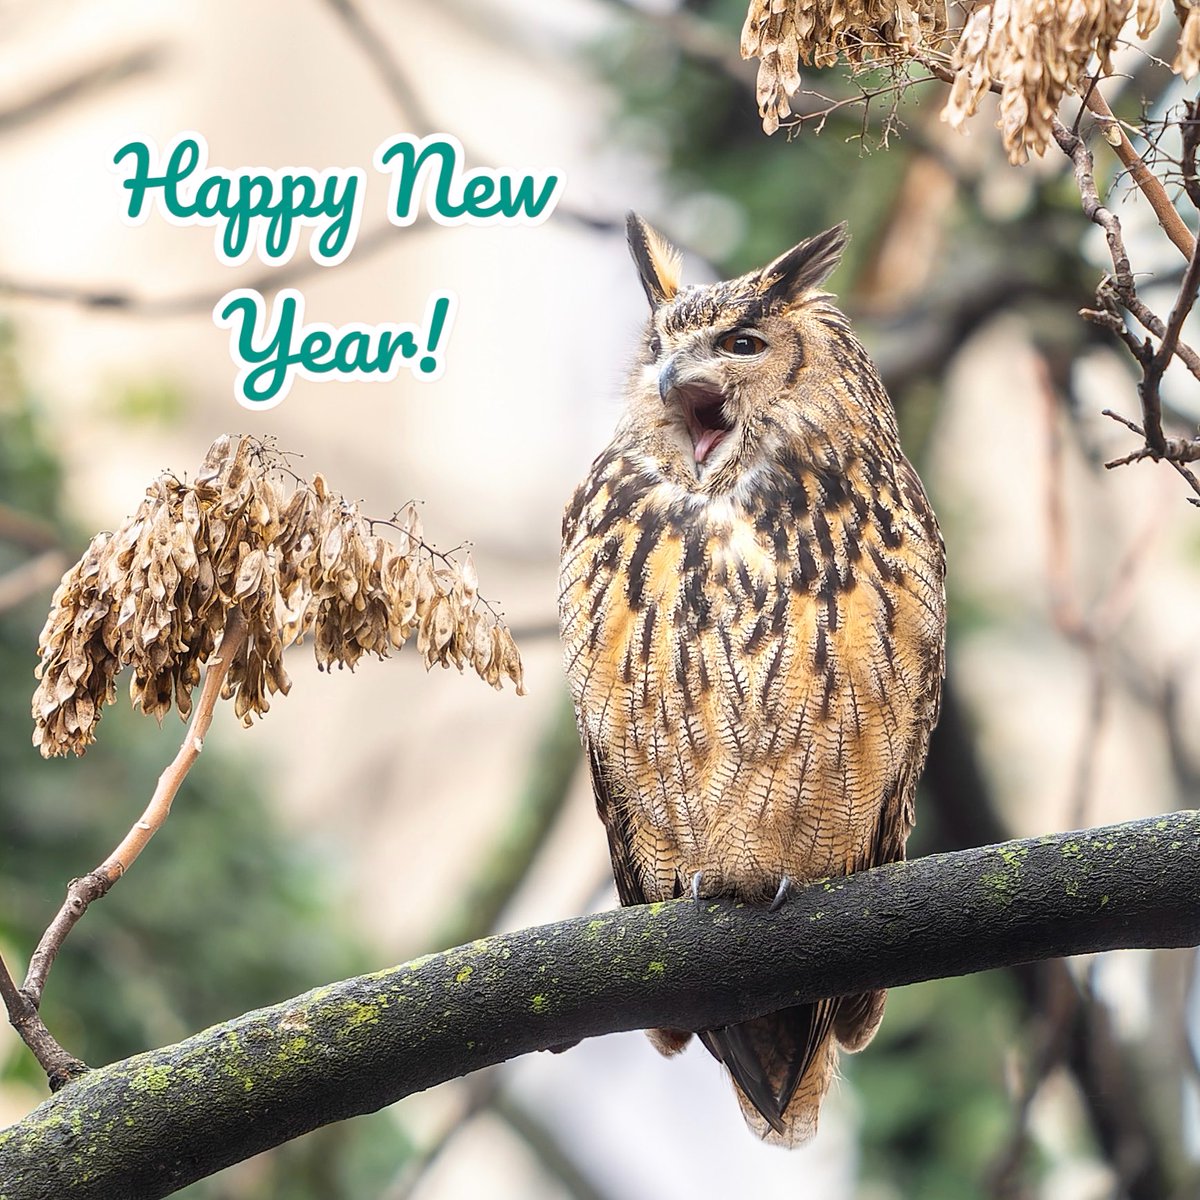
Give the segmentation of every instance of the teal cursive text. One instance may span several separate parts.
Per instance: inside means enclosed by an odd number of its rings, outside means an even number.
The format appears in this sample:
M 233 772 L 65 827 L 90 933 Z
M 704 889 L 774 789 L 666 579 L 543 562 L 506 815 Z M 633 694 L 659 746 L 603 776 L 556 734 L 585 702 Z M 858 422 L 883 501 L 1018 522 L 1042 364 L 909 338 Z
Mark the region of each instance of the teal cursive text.
M 416 378 L 432 382 L 444 372 L 443 350 L 454 318 L 456 299 L 451 292 L 430 295 L 422 325 L 351 323 L 337 328 L 325 323 L 304 324 L 304 298 L 297 289 L 280 290 L 270 317 L 264 297 L 254 289 L 240 288 L 230 292 L 216 304 L 212 315 L 217 326 L 230 329 L 230 352 L 239 370 L 234 387 L 236 400 L 245 407 L 258 410 L 272 408 L 286 397 L 296 376 L 318 381 L 333 377 L 361 381 L 393 380 L 402 368 L 410 370 Z
M 161 158 L 150 140 L 134 140 L 121 147 L 114 156 L 114 165 L 131 164 L 132 172 L 122 185 L 130 194 L 123 218 L 130 224 L 139 225 L 148 217 L 153 197 L 166 221 L 179 226 L 195 224 L 216 226 L 215 243 L 217 258 L 229 265 L 240 265 L 254 253 L 266 264 L 288 261 L 295 251 L 301 228 L 314 228 L 308 249 L 315 262 L 328 266 L 342 262 L 353 247 L 361 219 L 365 174 L 361 168 L 329 168 L 318 172 L 307 168 L 243 168 L 235 172 L 207 167 L 208 147 L 200 133 L 180 133 Z

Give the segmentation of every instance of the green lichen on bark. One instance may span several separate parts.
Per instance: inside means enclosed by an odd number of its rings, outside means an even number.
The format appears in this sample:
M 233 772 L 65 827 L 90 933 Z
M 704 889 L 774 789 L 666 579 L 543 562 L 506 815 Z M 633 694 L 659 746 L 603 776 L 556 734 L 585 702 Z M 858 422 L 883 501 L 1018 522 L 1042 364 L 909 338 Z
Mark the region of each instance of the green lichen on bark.
M 316 989 L 279 1005 L 245 1014 L 177 1044 L 95 1070 L 70 1084 L 0 1136 L 0 1200 L 71 1200 L 113 1197 L 149 1200 L 320 1125 L 375 1109 L 439 1082 L 521 1054 L 619 1030 L 652 1027 L 699 1029 L 734 1022 L 790 1004 L 1071 953 L 1129 947 L 1194 945 L 1200 938 L 1200 814 L 1189 812 L 1141 822 L 914 860 L 799 889 L 779 911 L 689 898 L 587 917 L 481 940 L 390 969 Z

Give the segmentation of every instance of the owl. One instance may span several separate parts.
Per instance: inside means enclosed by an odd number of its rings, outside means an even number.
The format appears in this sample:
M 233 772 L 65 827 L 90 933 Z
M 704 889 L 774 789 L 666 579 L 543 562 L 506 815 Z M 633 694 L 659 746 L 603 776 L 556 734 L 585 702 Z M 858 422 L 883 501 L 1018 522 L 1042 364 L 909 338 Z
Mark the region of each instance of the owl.
M 801 242 L 757 272 L 709 286 L 681 286 L 679 253 L 633 213 L 627 237 L 651 310 L 627 384 L 625 416 L 565 510 L 560 577 L 560 620 L 568 679 L 622 904 L 722 897 L 778 908 L 791 886 L 902 859 L 914 818 L 914 793 L 938 711 L 944 658 L 944 550 L 939 528 L 919 478 L 901 450 L 894 410 L 874 365 L 823 285 L 847 243 L 843 225 Z M 886 993 L 875 991 L 789 1007 L 739 1024 L 697 1031 L 700 1041 L 728 1070 L 747 1123 L 765 1141 L 794 1147 L 812 1137 L 841 1049 L 862 1049 L 881 1021 Z M 663 1054 L 680 1051 L 692 1032 L 662 1028 L 649 1034 Z

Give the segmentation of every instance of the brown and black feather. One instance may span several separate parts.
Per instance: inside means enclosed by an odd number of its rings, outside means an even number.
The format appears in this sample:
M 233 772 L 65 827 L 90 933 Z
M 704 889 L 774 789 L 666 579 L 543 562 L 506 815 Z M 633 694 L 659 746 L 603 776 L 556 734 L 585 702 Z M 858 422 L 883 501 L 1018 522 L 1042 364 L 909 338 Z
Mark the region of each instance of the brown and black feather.
M 944 645 L 944 560 L 940 534 L 919 479 L 901 451 L 892 407 L 876 371 L 846 319 L 818 289 L 845 240 L 841 229 L 810 239 L 751 276 L 706 287 L 681 288 L 670 247 L 635 220 L 630 240 L 653 312 L 631 379 L 626 417 L 568 506 L 563 529 L 560 612 L 569 680 L 622 903 L 669 899 L 688 892 L 698 872 L 702 894 L 768 904 L 784 876 L 800 883 L 902 858 L 913 819 L 914 792 L 938 709 Z M 794 1145 L 813 1134 L 820 1102 L 836 1069 L 836 1048 L 859 1049 L 882 1017 L 882 992 L 792 1008 L 700 1035 L 734 1079 L 748 1121 L 768 1140 Z M 687 1039 L 679 1031 L 657 1031 L 655 1044 L 671 1053 Z M 744 331 L 754 354 L 724 350 Z

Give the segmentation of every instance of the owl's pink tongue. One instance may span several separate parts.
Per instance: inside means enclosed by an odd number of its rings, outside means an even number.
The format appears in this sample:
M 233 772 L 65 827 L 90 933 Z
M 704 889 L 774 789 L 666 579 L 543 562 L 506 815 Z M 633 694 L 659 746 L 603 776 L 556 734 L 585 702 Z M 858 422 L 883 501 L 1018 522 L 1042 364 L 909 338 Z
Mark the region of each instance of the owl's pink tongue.
M 714 429 L 705 429 L 694 441 L 694 456 L 697 463 L 703 464 L 709 455 L 724 439 L 728 431 L 724 429 L 718 428 Z

